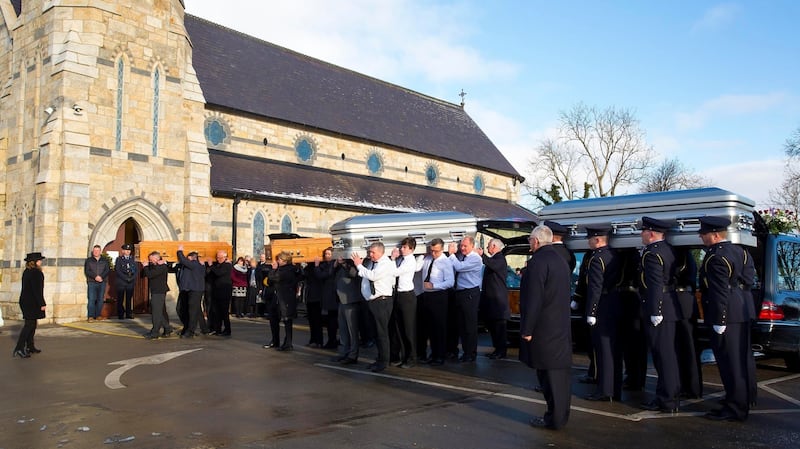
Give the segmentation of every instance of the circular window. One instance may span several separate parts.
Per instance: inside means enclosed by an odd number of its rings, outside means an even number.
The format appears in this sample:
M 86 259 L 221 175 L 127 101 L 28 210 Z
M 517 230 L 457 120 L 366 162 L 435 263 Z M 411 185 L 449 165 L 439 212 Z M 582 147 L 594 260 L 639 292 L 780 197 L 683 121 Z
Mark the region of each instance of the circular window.
M 373 174 L 377 174 L 381 172 L 383 168 L 383 164 L 382 157 L 378 153 L 373 151 L 369 155 L 366 162 L 369 172 Z
M 426 180 L 429 185 L 435 185 L 438 181 L 439 174 L 438 169 L 435 164 L 429 163 L 426 167 L 425 172 L 425 176 Z
M 306 139 L 300 139 L 296 145 L 296 153 L 299 159 L 304 162 L 308 162 L 313 158 L 314 154 L 314 149 L 311 143 Z
M 204 132 L 207 143 L 211 146 L 218 146 L 228 141 L 229 137 L 226 127 L 218 118 L 210 118 L 206 123 Z
M 485 184 L 482 176 L 480 175 L 475 175 L 474 179 L 473 180 L 473 187 L 475 192 L 477 193 L 481 193 L 483 192 L 485 188 Z

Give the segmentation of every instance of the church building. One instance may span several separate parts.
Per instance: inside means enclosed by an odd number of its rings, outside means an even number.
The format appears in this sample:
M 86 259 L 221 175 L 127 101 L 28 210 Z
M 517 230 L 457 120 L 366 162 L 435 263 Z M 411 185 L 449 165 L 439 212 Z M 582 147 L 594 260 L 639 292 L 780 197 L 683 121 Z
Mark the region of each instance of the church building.
M 328 237 L 330 225 L 356 214 L 393 212 L 460 211 L 482 218 L 536 219 L 534 214 L 516 204 L 523 178 L 460 106 L 315 59 L 185 13 L 183 0 L 0 0 L 0 246 L 0 303 L 5 318 L 20 317 L 17 303 L 26 252 L 41 251 L 46 257 L 44 264 L 48 322 L 68 322 L 86 318 L 86 284 L 82 265 L 95 243 L 107 251 L 118 251 L 122 244 L 144 241 L 226 242 L 233 245 L 233 256 L 260 254 L 272 233 L 293 233 L 310 237 Z

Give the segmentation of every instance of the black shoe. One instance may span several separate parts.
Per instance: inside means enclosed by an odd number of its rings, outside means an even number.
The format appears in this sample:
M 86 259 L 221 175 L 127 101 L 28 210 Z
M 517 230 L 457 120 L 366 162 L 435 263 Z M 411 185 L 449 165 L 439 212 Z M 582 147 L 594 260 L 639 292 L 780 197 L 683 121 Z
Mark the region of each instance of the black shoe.
M 452 360 L 457 360 L 459 357 L 457 352 L 449 352 L 445 354 L 445 359 Z
M 347 357 L 342 360 L 339 363 L 343 365 L 353 365 L 358 363 L 357 360 L 352 358 Z
M 422 357 L 418 359 L 418 362 L 422 364 L 429 364 L 432 360 L 432 358 L 428 357 Z
M 262 348 L 267 349 L 274 348 L 277 346 L 272 342 L 269 343 L 262 346 L 264 347 Z
M 543 418 L 539 417 L 534 417 L 529 420 L 529 424 L 531 427 L 538 428 L 554 429 L 554 427 L 546 422 Z
M 173 332 L 172 330 L 168 330 L 170 331 L 166 331 L 161 335 L 163 338 L 167 338 L 172 336 Z
M 469 356 L 463 355 L 458 359 L 459 362 L 466 363 L 475 362 L 476 360 L 477 359 L 473 356 Z
M 375 373 L 381 372 L 385 370 L 386 369 L 386 365 L 383 363 L 376 363 L 370 370 Z
M 597 380 L 593 377 L 586 375 L 581 377 L 577 380 L 581 383 L 586 384 L 596 384 Z
M 35 347 L 30 347 L 32 348 L 28 348 L 27 351 L 28 352 L 32 354 L 35 353 L 37 354 L 42 352 L 41 350 Z
M 145 333 L 144 338 L 147 340 L 156 340 L 160 337 L 158 335 L 146 334 Z
M 126 319 L 133 319 L 133 316 L 132 315 L 128 315 L 127 314 Z
M 180 336 L 181 339 L 190 339 L 194 337 L 194 334 L 189 332 L 185 332 L 187 333 L 182 333 Z
M 398 366 L 403 369 L 407 369 L 412 368 L 416 366 L 416 363 L 414 362 L 405 362 Z
M 332 342 L 330 341 L 323 346 L 321 347 L 324 349 L 334 349 L 338 348 L 338 342 L 334 341 Z
M 671 408 L 667 407 L 660 403 L 656 398 L 648 402 L 644 402 L 640 404 L 640 408 L 644 410 L 653 411 L 658 411 L 662 413 L 678 413 L 678 407 L 676 406 Z
M 25 358 L 29 358 L 31 357 L 29 353 L 23 350 L 15 350 L 12 354 L 12 358 L 15 357 Z
M 428 363 L 432 366 L 441 366 L 444 364 L 444 360 L 440 358 L 435 358 L 437 359 L 433 359 Z
M 331 358 L 331 361 L 334 362 L 339 363 L 347 359 L 347 356 L 343 355 L 339 355 L 341 356 L 336 356 Z
M 289 351 L 292 351 L 293 347 L 290 345 L 283 345 L 277 349 L 280 351 L 287 352 Z
M 216 334 L 220 336 L 224 336 L 228 337 L 231 336 L 231 332 L 230 331 L 226 331 L 224 332 L 223 332 Z
M 493 351 L 493 352 L 485 354 L 483 355 L 485 356 L 491 359 L 492 359 L 498 355 L 498 353 L 497 351 Z
M 717 410 L 711 411 L 704 415 L 704 417 L 710 420 L 715 421 L 743 421 L 743 419 L 738 418 L 734 413 L 726 409 L 721 409 Z
M 598 393 L 594 393 L 584 397 L 584 399 L 589 401 L 604 402 L 613 402 L 613 401 L 612 397 L 608 396 Z
M 390 361 L 390 365 L 396 367 L 398 367 L 402 365 L 403 364 L 402 360 L 397 360 L 393 361 Z
M 534 391 L 539 393 L 543 393 L 543 388 L 540 386 L 538 385 L 534 387 Z

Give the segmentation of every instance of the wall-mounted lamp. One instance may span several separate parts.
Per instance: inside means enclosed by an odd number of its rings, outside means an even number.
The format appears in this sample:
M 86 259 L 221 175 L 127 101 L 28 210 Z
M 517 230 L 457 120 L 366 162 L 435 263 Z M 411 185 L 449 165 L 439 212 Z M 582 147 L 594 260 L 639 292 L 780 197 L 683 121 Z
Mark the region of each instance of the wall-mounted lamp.
M 55 111 L 55 109 L 51 106 L 49 106 L 45 108 L 44 111 L 48 116 L 52 115 Z
M 263 140 L 263 145 L 266 146 L 269 144 L 268 139 L 265 137 Z
M 78 115 L 82 115 L 83 108 L 77 104 L 73 104 L 72 108 L 75 114 Z

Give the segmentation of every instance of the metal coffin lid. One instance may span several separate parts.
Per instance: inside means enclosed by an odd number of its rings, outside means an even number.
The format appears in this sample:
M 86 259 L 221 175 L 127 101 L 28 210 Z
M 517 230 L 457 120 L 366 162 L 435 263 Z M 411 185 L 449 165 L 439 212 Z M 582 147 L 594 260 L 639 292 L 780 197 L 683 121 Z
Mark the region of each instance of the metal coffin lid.
M 446 243 L 459 240 L 466 235 L 474 236 L 477 231 L 477 221 L 475 217 L 467 214 L 456 212 L 427 212 L 425 213 L 399 213 L 355 216 L 333 224 L 330 229 L 333 242 L 334 257 L 350 258 L 352 251 L 364 255 L 366 249 L 371 243 L 379 241 L 384 243 L 387 248 L 398 246 L 401 240 L 407 237 L 414 237 L 417 244 L 415 254 L 424 254 L 426 250 L 425 246 L 432 238 L 442 238 Z
M 673 223 L 666 236 L 668 242 L 676 246 L 703 246 L 698 233 L 700 216 L 716 216 L 729 218 L 732 223 L 728 231 L 728 239 L 734 243 L 755 247 L 757 242 L 753 232 L 753 214 L 755 203 L 750 199 L 719 188 L 705 188 L 689 190 L 662 192 L 568 201 L 547 206 L 539 212 L 540 219 L 556 221 L 570 229 L 571 235 L 564 241 L 571 250 L 589 250 L 586 235 L 586 227 L 612 227 L 609 245 L 618 248 L 628 248 L 641 247 L 640 229 L 642 216 L 648 216 Z

